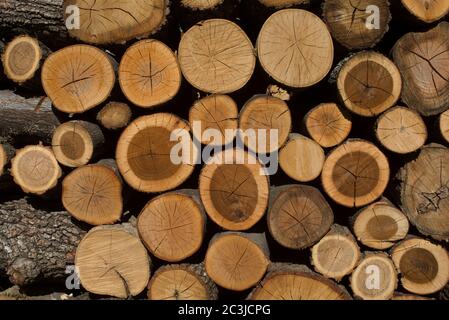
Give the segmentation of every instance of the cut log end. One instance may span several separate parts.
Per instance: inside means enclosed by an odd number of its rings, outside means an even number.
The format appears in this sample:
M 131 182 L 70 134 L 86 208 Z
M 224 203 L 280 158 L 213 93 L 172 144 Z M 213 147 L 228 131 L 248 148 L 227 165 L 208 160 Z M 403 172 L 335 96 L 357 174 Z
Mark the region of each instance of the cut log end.
M 449 257 L 447 252 L 443 247 L 433 244 L 426 240 L 418 238 L 410 238 L 403 241 L 393 248 L 391 254 L 393 260 L 397 268 L 401 274 L 401 282 L 403 287 L 412 293 L 425 295 L 434 293 L 441 290 L 449 281 Z
M 317 179 L 321 173 L 325 159 L 324 151 L 320 145 L 314 141 L 304 136 L 297 134 L 291 134 L 289 140 L 280 151 L 279 156 L 279 164 L 283 171 L 291 178 L 300 182 L 308 182 Z
M 194 197 L 179 192 L 175 192 L 162 195 L 155 198 L 148 203 L 139 215 L 137 226 L 139 234 L 145 245 L 153 255 L 165 261 L 172 262 L 177 262 L 185 259 L 191 256 L 198 251 L 202 244 L 205 230 L 206 218 L 199 203 Z
M 299 88 L 308 87 L 317 83 L 323 79 L 329 72 L 333 62 L 334 50 L 331 36 L 324 22 L 318 17 L 312 13 L 304 10 L 296 9 L 284 9 L 273 14 L 264 24 L 259 34 L 257 42 L 257 47 L 259 59 L 263 68 L 273 79 L 282 84 L 295 88 Z M 274 41 L 273 40 L 273 35 L 284 35 Z
M 205 263 L 205 267 L 208 275 L 220 286 L 233 291 L 242 291 L 250 288 L 254 286 L 262 279 L 266 272 L 269 262 L 269 256 L 258 243 L 253 241 L 250 236 L 244 234 L 234 233 L 224 233 L 216 236 L 212 239 L 206 254 Z M 259 235 L 259 241 L 266 242 L 264 235 Z M 266 243 L 261 245 L 266 246 Z
M 11 161 L 12 165 L 11 170 L 11 175 L 14 177 L 14 181 L 21 187 L 24 192 L 41 195 L 57 186 L 58 180 L 62 174 L 61 169 L 51 149 L 40 145 L 32 146 L 27 146 L 23 149 L 17 150 L 15 157 Z
M 385 190 L 388 184 L 390 177 L 390 171 L 388 159 L 385 156 L 374 144 L 363 140 L 356 140 L 352 139 L 333 150 L 328 156 L 324 164 L 322 175 L 322 182 L 325 192 L 336 202 L 341 205 L 348 207 L 360 207 L 368 204 L 379 198 Z
M 284 8 L 303 4 L 308 2 L 308 0 L 258 0 L 261 4 L 269 8 Z
M 114 86 L 115 80 L 115 71 L 110 57 L 103 51 L 95 47 L 87 45 L 80 44 L 64 48 L 50 55 L 43 65 L 42 72 L 42 85 L 48 97 L 52 100 L 53 104 L 58 110 L 68 113 L 81 113 L 93 108 L 102 103 L 108 98 Z
M 152 277 L 148 287 L 148 300 L 216 300 L 218 297 L 218 290 L 215 284 L 207 275 L 202 264 L 196 265 L 180 264 L 182 265 L 169 265 L 159 268 L 155 274 Z
M 181 84 L 181 72 L 175 55 L 168 46 L 161 42 L 156 40 L 149 39 L 140 41 L 128 48 L 121 61 L 119 69 L 119 82 L 122 90 L 126 97 L 134 104 L 140 107 L 149 108 L 163 104 L 170 100 L 176 95 L 180 88 Z
M 183 36 L 179 44 L 178 55 L 180 65 L 183 75 L 190 84 L 199 90 L 210 93 L 230 93 L 238 90 L 244 86 L 250 79 L 254 71 L 256 62 L 253 45 L 248 37 L 242 29 L 236 24 L 230 21 L 222 19 L 210 19 L 199 23 L 190 28 Z
M 388 300 L 392 297 L 397 286 L 398 280 L 397 272 L 393 263 L 386 253 L 367 253 L 353 273 L 350 280 L 351 287 L 355 296 L 364 300 Z
M 104 107 L 100 111 L 97 116 L 97 120 L 104 128 L 112 130 L 120 129 L 126 127 L 129 123 L 131 119 L 132 115 L 131 108 L 127 104 L 118 102 L 110 102 Z
M 324 148 L 334 147 L 346 140 L 350 133 L 352 128 L 352 123 L 348 116 L 343 113 L 335 103 L 325 103 L 319 105 L 306 114 L 304 122 L 308 135 Z
M 181 5 L 192 10 L 212 10 L 220 5 L 225 1 L 223 0 L 181 0 Z
M 440 19 L 449 13 L 449 3 L 444 0 L 436 0 L 432 1 L 424 0 L 401 0 L 405 8 L 416 17 L 420 20 L 425 22 L 430 23 L 434 22 Z
M 236 102 L 231 97 L 226 95 L 214 94 L 196 101 L 190 110 L 189 115 L 189 120 L 190 124 L 193 129 L 193 134 L 197 141 L 199 141 L 204 144 L 210 144 L 215 146 L 220 145 L 227 145 L 233 141 L 235 137 L 235 133 L 238 127 L 238 108 Z M 217 141 L 218 137 L 210 138 L 206 131 L 210 129 L 219 132 L 221 138 Z M 201 126 L 201 130 L 196 129 L 197 126 Z
M 339 225 L 334 225 L 329 233 L 316 244 L 312 249 L 312 255 L 311 259 L 316 271 L 328 278 L 332 278 L 339 281 L 345 276 L 351 273 L 357 265 L 361 257 L 360 249 L 354 237 L 348 229 Z
M 286 102 L 278 98 L 266 95 L 260 95 L 252 98 L 246 103 L 240 113 L 239 122 L 240 133 L 246 135 L 240 137 L 244 144 L 251 150 L 260 153 L 270 153 L 275 151 L 285 144 L 288 138 L 292 125 L 292 120 L 290 111 Z M 259 134 L 262 130 L 266 130 L 264 135 Z
M 448 110 L 444 112 L 439 116 L 438 125 L 438 126 L 440 133 L 441 137 L 443 138 L 446 143 L 449 143 L 449 110 Z
M 333 222 L 334 218 L 332 210 L 326 200 L 318 190 L 310 186 L 298 185 L 291 185 L 274 188 L 271 193 L 270 198 L 270 207 L 268 213 L 268 227 L 273 238 L 280 244 L 285 247 L 292 249 L 303 249 L 311 246 L 321 239 L 329 230 Z

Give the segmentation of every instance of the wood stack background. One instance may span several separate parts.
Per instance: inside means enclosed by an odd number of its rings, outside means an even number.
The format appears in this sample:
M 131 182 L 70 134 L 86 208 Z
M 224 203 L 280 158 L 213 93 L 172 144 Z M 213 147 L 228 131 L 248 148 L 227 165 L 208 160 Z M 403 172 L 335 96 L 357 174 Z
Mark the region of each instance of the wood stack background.
M 445 0 L 337 0 L 178 0 L 144 0 L 120 2 L 120 8 L 110 8 L 110 1 L 77 0 L 33 1 L 7 0 L 0 2 L 0 140 L 0 299 L 96 299 L 105 297 L 155 299 L 447 299 L 449 275 L 449 110 L 449 3 Z M 265 145 L 267 151 L 279 151 L 279 171 L 271 177 L 260 175 L 262 164 L 174 164 L 170 159 L 170 132 L 189 128 L 195 120 L 224 134 L 215 144 L 224 145 L 242 137 L 224 136 L 225 129 L 279 129 L 278 145 Z M 73 4 L 80 8 L 81 29 L 67 30 L 63 19 L 71 19 L 65 8 Z M 66 289 L 67 266 L 77 266 L 82 286 L 78 291 Z M 368 5 L 379 7 L 379 28 L 367 29 Z M 188 141 L 202 140 L 201 132 L 193 132 Z M 238 150 L 237 155 L 248 155 L 247 150 Z

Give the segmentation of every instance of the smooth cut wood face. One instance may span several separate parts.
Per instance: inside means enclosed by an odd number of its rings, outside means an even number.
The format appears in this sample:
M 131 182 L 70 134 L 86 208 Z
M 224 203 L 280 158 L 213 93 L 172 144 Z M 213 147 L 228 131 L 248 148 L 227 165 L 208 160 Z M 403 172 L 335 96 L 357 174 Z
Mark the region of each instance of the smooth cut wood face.
M 123 1 L 116 1 L 112 3 L 110 0 L 65 0 L 64 5 L 65 19 L 69 19 L 69 14 L 66 10 L 69 6 L 74 5 L 78 7 L 80 12 L 80 27 L 68 30 L 71 35 L 85 42 L 95 44 L 123 43 L 128 40 L 142 36 L 148 35 L 159 28 L 165 21 L 167 2 L 166 0 L 145 0 Z
M 197 203 L 190 197 L 185 195 L 173 193 L 159 196 L 149 202 L 142 211 L 138 219 L 137 228 L 142 239 L 147 248 L 157 257 L 163 260 L 171 262 L 181 261 L 195 253 L 201 246 L 203 239 L 205 224 L 205 219 Z
M 172 99 L 177 93 L 181 85 L 181 72 L 176 57 L 169 47 L 159 41 L 150 39 L 138 42 L 127 49 L 121 61 L 119 69 L 119 81 L 122 91 L 129 100 L 136 105 L 141 107 L 148 108 L 162 104 Z
M 296 9 L 285 9 L 275 13 L 266 21 L 261 30 L 257 42 L 257 47 L 259 59 L 262 66 L 269 75 L 277 81 L 290 87 L 299 88 L 308 87 L 317 83 L 323 79 L 329 72 L 333 62 L 333 56 L 334 50 L 331 36 L 326 26 L 322 20 L 314 14 L 304 10 Z
M 359 49 L 371 47 L 380 41 L 388 28 L 388 24 L 391 18 L 389 8 L 389 2 L 386 0 L 362 0 L 354 2 L 350 0 L 325 0 L 323 9 L 324 13 L 324 18 L 327 23 L 334 38 L 343 45 L 351 49 Z M 374 13 L 366 9 L 369 6 L 377 6 L 379 9 L 379 28 L 367 28 L 367 19 Z
M 380 197 L 386 188 L 390 177 L 390 172 L 388 160 L 382 152 L 374 145 L 366 141 L 360 140 L 350 140 L 333 150 L 329 155 L 324 164 L 322 175 L 322 181 L 325 192 L 336 202 L 347 207 L 360 207 L 368 204 Z
M 440 132 L 445 141 L 449 142 L 449 110 L 441 114 L 439 118 L 439 124 Z
M 115 82 L 115 74 L 112 63 L 106 53 L 95 47 L 86 45 L 77 45 L 66 47 L 50 55 L 43 65 L 42 74 L 42 81 L 43 87 L 48 97 L 52 100 L 53 104 L 58 110 L 68 113 L 82 113 L 102 103 L 109 97 Z
M 303 0 L 259 0 L 259 2 L 268 7 L 274 7 L 278 8 L 282 7 L 286 7 L 294 5 L 298 5 L 303 3 L 307 1 Z
M 252 75 L 255 67 L 256 60 L 253 46 L 250 40 L 243 30 L 237 25 L 231 21 L 220 19 L 210 19 L 197 24 L 188 30 L 183 36 L 180 42 L 178 52 L 178 58 L 182 72 L 187 81 L 196 88 L 205 92 L 212 93 L 231 93 L 241 88 L 248 82 Z
M 269 261 L 260 247 L 256 244 L 243 236 L 236 234 L 226 234 L 212 240 L 205 257 L 205 265 L 207 273 L 217 284 L 230 290 L 241 291 L 248 289 L 257 284 L 263 277 L 268 267 Z
M 66 210 L 79 220 L 94 225 L 98 225 L 111 224 L 116 222 L 120 219 L 123 210 L 122 189 L 122 185 L 120 179 L 113 170 L 105 166 L 96 164 L 98 165 L 90 165 L 79 168 L 71 172 L 64 180 L 62 186 L 62 202 Z
M 130 121 L 132 116 L 132 112 L 130 108 L 127 104 L 123 103 L 115 102 L 111 102 L 104 106 L 97 116 L 97 120 L 101 123 L 101 125 L 108 129 L 113 130 L 122 128 L 128 125 Z
M 203 10 L 212 9 L 221 4 L 225 0 L 181 0 L 181 4 L 186 7 L 194 9 Z
M 449 12 L 449 2 L 445 0 L 401 0 L 403 5 L 414 15 L 421 20 L 430 23 L 439 20 Z

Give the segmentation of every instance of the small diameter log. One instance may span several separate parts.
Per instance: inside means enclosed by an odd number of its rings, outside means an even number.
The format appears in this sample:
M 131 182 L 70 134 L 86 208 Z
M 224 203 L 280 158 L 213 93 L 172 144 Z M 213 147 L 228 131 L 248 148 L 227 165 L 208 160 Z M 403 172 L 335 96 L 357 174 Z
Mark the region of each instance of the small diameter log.
M 252 291 L 248 297 L 249 300 L 351 300 L 351 297 L 344 287 L 339 286 L 333 281 L 313 272 L 304 265 L 300 265 L 279 263 L 272 264 L 267 274 L 261 283 Z
M 97 115 L 97 121 L 105 128 L 111 130 L 115 130 L 123 128 L 127 126 L 131 120 L 132 114 L 131 108 L 127 104 L 118 102 L 111 102 L 101 109 L 101 110 Z
M 41 84 L 40 79 L 40 70 L 44 61 L 51 52 L 47 47 L 34 38 L 26 35 L 22 35 L 15 38 L 7 44 L 2 55 L 2 60 L 4 72 L 7 77 L 20 85 L 31 88 L 40 88 Z
M 112 167 L 110 167 L 103 162 L 103 164 L 88 165 L 76 169 L 69 174 L 64 180 L 62 184 L 62 202 L 66 210 L 76 219 L 92 225 L 99 225 L 112 224 L 120 220 L 123 211 L 122 182 L 120 176 L 118 176 Z M 113 167 L 116 162 L 112 162 Z
M 345 140 L 346 140 L 350 133 L 352 128 L 352 123 L 348 116 L 341 111 L 337 104 L 333 103 L 323 103 L 314 108 L 305 115 L 304 122 L 308 135 L 324 148 L 329 148 L 334 147 L 340 144 Z
M 39 145 L 30 145 L 16 151 L 16 155 L 11 161 L 11 175 L 13 176 L 15 183 L 19 185 L 25 193 L 43 195 L 57 186 L 58 180 L 62 175 L 62 171 L 53 153 L 50 148 Z
M 449 108 L 449 85 L 448 81 L 449 73 L 449 68 L 446 63 L 449 58 L 449 22 L 442 22 L 436 27 L 424 33 L 409 33 L 403 36 L 395 45 L 392 51 L 393 58 L 401 73 L 404 84 L 402 92 L 402 99 L 409 107 L 414 109 L 425 116 L 435 115 L 445 111 Z
M 289 7 L 291 6 L 300 5 L 309 2 L 308 0 L 258 0 L 261 4 L 269 8 L 276 8 L 276 9 Z
M 377 253 L 369 252 L 364 254 L 363 259 L 357 267 L 351 276 L 350 281 L 351 288 L 355 296 L 364 300 L 387 300 L 393 297 L 394 291 L 396 290 L 398 282 L 398 276 L 397 271 L 393 262 L 386 253 Z
M 120 86 L 125 96 L 134 104 L 140 107 L 149 108 L 163 104 L 172 99 L 180 89 L 182 77 L 176 56 L 169 47 L 159 41 L 151 39 L 147 39 L 138 42 L 127 49 L 122 58 L 119 68 L 119 80 Z
M 376 137 L 383 146 L 390 151 L 400 154 L 404 154 L 414 152 L 423 146 L 428 138 L 426 125 L 419 113 L 405 107 L 395 107 L 388 110 L 379 117 L 376 123 L 375 128 Z
M 0 92 L 0 136 L 6 138 L 10 143 L 19 144 L 25 143 L 28 144 L 35 144 L 41 142 L 46 143 L 51 143 L 53 132 L 60 123 L 53 112 L 50 100 L 45 98 L 33 98 L 27 99 L 17 95 L 11 91 L 4 90 Z
M 176 149 L 179 141 L 170 141 L 171 134 L 175 132 L 184 133 L 182 132 L 190 133 L 189 125 L 183 120 L 174 115 L 166 113 L 159 113 L 141 117 L 133 122 L 125 129 L 120 138 L 117 145 L 116 158 L 117 164 L 123 177 L 130 186 L 139 191 L 144 192 L 161 192 L 173 189 L 182 184 L 193 173 L 195 160 L 192 158 L 197 155 L 193 152 L 193 144 L 190 135 L 182 135 L 182 142 L 183 150 Z M 180 164 L 175 164 L 171 157 L 172 152 L 176 157 Z M 185 152 L 186 145 L 190 148 Z M 190 150 L 188 155 L 184 153 Z
M 350 0 L 325 0 L 323 7 L 323 14 L 324 20 L 328 26 L 333 37 L 341 44 L 349 49 L 361 49 L 374 47 L 383 37 L 390 27 L 388 25 L 391 19 L 391 15 L 388 0 L 362 0 L 354 3 Z M 369 19 L 374 13 L 378 15 L 378 25 L 374 23 L 376 21 Z M 372 8 L 376 8 L 374 12 Z
M 206 216 L 198 195 L 198 191 L 194 190 L 182 190 L 161 195 L 149 201 L 140 214 L 138 218 L 137 227 L 140 237 L 144 244 L 153 255 L 162 260 L 170 262 L 179 262 L 191 256 L 199 250 L 203 241 L 206 225 Z
M 241 150 L 229 150 L 216 154 L 204 167 L 201 172 L 199 180 L 199 189 L 202 202 L 209 217 L 217 224 L 227 230 L 240 231 L 249 229 L 253 226 L 261 219 L 264 214 L 268 204 L 269 186 L 269 179 L 264 173 L 264 167 L 253 156 L 246 152 Z
M 267 217 L 269 230 L 274 239 L 284 247 L 292 249 L 303 249 L 311 246 L 320 240 L 329 230 L 334 221 L 334 216 L 331 208 L 318 189 L 310 186 L 300 185 L 287 185 L 279 187 L 272 188 L 270 196 L 270 203 Z
M 181 0 L 181 5 L 185 7 L 195 11 L 208 10 L 213 10 L 224 2 L 224 0 Z
M 315 270 L 326 277 L 340 281 L 345 276 L 351 273 L 360 261 L 361 255 L 360 249 L 354 237 L 351 233 L 348 228 L 338 225 L 332 225 L 330 232 L 314 246 L 312 248 L 311 262 Z
M 263 26 L 259 34 L 257 41 L 257 49 L 260 63 L 269 76 L 280 83 L 295 88 L 302 88 L 311 86 L 322 80 L 329 72 L 333 63 L 334 51 L 331 35 L 323 21 L 318 17 L 312 13 L 304 10 L 296 9 L 286 9 L 276 12 L 270 16 Z
M 267 95 L 257 95 L 246 102 L 239 115 L 239 128 L 244 136 L 240 136 L 240 139 L 249 149 L 258 153 L 270 153 L 276 151 L 285 144 L 291 131 L 292 121 L 290 110 L 286 102 L 278 98 Z M 272 141 L 274 137 L 276 141 Z
M 264 276 L 270 263 L 268 245 L 266 241 L 265 234 L 254 234 L 234 233 L 224 233 L 216 235 L 211 241 L 208 248 L 205 259 L 205 268 L 207 273 L 215 283 L 224 288 L 235 291 L 242 291 L 250 288 L 256 285 Z
M 218 296 L 218 290 L 216 285 L 209 277 L 205 271 L 203 264 L 191 265 L 193 264 L 181 264 L 177 265 L 167 265 L 158 269 L 152 277 L 148 286 L 148 300 L 217 300 Z
M 401 169 L 396 177 L 399 183 L 398 187 L 400 194 L 401 209 L 406 215 L 412 224 L 423 234 L 431 237 L 437 240 L 449 240 L 449 187 L 447 179 L 449 172 L 449 166 L 446 165 L 449 154 L 449 149 L 436 144 L 431 144 L 423 147 L 417 159 L 408 163 Z
M 0 142 L 0 177 L 2 176 L 10 162 L 15 153 L 15 149 L 10 145 L 5 143 L 1 144 Z
M 101 153 L 103 145 L 105 144 L 105 138 L 99 126 L 89 122 L 76 120 L 64 123 L 57 127 L 53 135 L 52 144 L 53 151 L 57 160 L 66 167 L 78 167 L 87 164 Z
M 63 112 L 70 113 L 81 113 L 93 108 L 105 101 L 110 95 L 115 83 L 115 73 L 112 59 L 103 51 L 95 47 L 81 44 L 66 47 L 50 55 L 42 67 L 42 85 L 48 97 L 52 100 L 54 107 Z
M 407 236 L 409 229 L 409 223 L 407 218 L 401 211 L 396 208 L 387 200 L 382 199 L 381 201 L 372 204 L 360 210 L 352 219 L 352 224 L 355 235 L 360 242 L 366 246 L 374 249 L 383 250 L 391 247 L 398 241 L 403 239 Z
M 342 66 L 338 73 L 337 84 L 339 93 L 345 107 L 354 113 L 366 117 L 373 117 L 378 115 L 396 104 L 401 94 L 402 84 L 401 75 L 395 64 L 386 57 L 381 54 L 370 51 L 365 51 L 356 54 L 342 62 Z
M 429 23 L 439 20 L 449 13 L 449 3 L 445 0 L 435 0 L 431 1 L 425 0 L 401 0 L 404 7 L 412 14 L 420 20 Z
M 384 192 L 388 184 L 390 177 L 390 169 L 388 160 L 382 152 L 373 144 L 367 141 L 356 139 L 351 139 L 346 142 L 332 151 L 328 156 L 324 164 L 321 179 L 325 192 L 336 202 L 341 205 L 348 207 L 359 207 L 364 206 L 378 199 Z
M 448 253 L 443 247 L 434 244 L 429 241 L 420 238 L 410 237 L 400 243 L 392 249 L 391 254 L 393 260 L 397 268 L 401 274 L 401 282 L 403 287 L 410 292 L 425 295 L 434 293 L 441 290 L 449 281 L 449 258 Z
M 308 182 L 316 179 L 321 173 L 325 159 L 324 151 L 320 145 L 314 141 L 304 136 L 297 134 L 290 134 L 288 142 L 281 149 L 279 155 L 279 164 L 283 171 L 291 178 L 300 182 Z
M 78 276 L 83 287 L 90 292 L 101 295 L 106 295 L 121 298 L 127 298 L 138 295 L 146 288 L 150 277 L 150 265 L 151 261 L 144 246 L 139 239 L 134 228 L 127 224 L 122 225 L 108 226 L 101 226 L 93 228 L 81 241 L 76 251 L 75 264 L 78 269 Z
M 193 86 L 199 90 L 211 93 L 230 93 L 238 90 L 244 86 L 250 79 L 255 69 L 256 59 L 253 46 L 250 40 L 243 30 L 236 24 L 228 20 L 220 19 L 210 19 L 196 24 L 185 33 L 183 35 L 179 45 L 178 54 L 179 63 L 183 74 L 187 81 Z
M 228 145 L 234 140 L 238 126 L 238 107 L 235 101 L 230 96 L 217 94 L 213 94 L 199 100 L 194 103 L 189 112 L 189 119 L 190 125 L 193 129 L 193 135 L 196 140 L 204 144 L 216 146 L 219 145 Z M 209 128 L 220 132 L 220 140 L 216 141 L 216 137 L 211 138 L 211 135 L 206 133 Z M 200 130 L 196 127 L 200 126 Z
M 80 24 L 79 28 L 73 28 L 68 31 L 70 35 L 84 42 L 95 44 L 120 44 L 135 38 L 148 36 L 159 29 L 165 22 L 168 11 L 168 0 L 142 0 L 128 1 L 112 4 L 107 1 L 86 0 L 65 0 L 64 5 L 65 19 L 70 19 L 69 15 L 71 11 L 66 9 L 70 6 L 77 6 L 80 11 Z
M 9 279 L 13 284 L 24 286 L 42 280 L 60 280 L 67 278 L 66 265 L 73 265 L 76 247 L 83 236 L 85 232 L 73 223 L 70 216 L 67 212 L 51 212 L 44 209 L 38 208 L 27 199 L 22 199 L 0 204 L 0 247 L 0 274 L 9 275 Z
M 438 127 L 440 136 L 443 138 L 446 143 L 449 143 L 449 110 L 447 110 L 440 115 L 438 119 Z
M 238 15 L 240 7 L 240 2 L 233 0 L 182 0 L 178 1 L 179 5 L 175 8 L 179 24 L 182 29 L 186 30 L 197 23 L 204 20 L 213 18 L 234 19 Z

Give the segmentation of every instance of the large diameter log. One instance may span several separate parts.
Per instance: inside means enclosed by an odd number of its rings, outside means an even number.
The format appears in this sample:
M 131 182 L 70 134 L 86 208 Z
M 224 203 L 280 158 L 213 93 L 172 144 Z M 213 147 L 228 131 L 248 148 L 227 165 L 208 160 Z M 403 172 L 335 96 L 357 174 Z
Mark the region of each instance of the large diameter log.
M 447 160 L 449 156 L 449 149 L 437 144 L 431 144 L 423 147 L 417 159 L 406 164 L 398 173 L 397 177 L 400 196 L 401 208 L 413 225 L 423 234 L 431 237 L 437 240 L 449 240 L 449 193 L 447 177 L 449 174 L 449 166 L 447 166 Z
M 409 106 L 425 116 L 435 115 L 441 113 L 449 108 L 449 68 L 446 62 L 449 58 L 449 22 L 441 22 L 438 26 L 424 33 L 408 33 L 398 40 L 393 49 L 393 58 L 402 75 L 404 86 L 402 92 L 402 100 Z
M 47 144 L 51 143 L 53 132 L 60 123 L 52 110 L 51 101 L 45 98 L 31 98 L 27 99 L 17 95 L 11 91 L 5 90 L 0 91 L 0 135 L 12 143 L 37 143 L 42 142 Z
M 344 287 L 338 285 L 333 281 L 311 271 L 308 267 L 301 265 L 278 263 L 271 265 L 266 276 L 256 288 L 252 291 L 248 297 L 249 300 L 351 300 L 351 297 Z
M 442 18 L 449 13 L 449 2 L 442 0 L 427 1 L 419 0 L 401 0 L 404 7 L 411 13 L 420 20 L 429 23 L 436 21 Z
M 286 9 L 278 11 L 268 18 L 260 32 L 257 41 L 257 48 L 259 60 L 263 68 L 273 79 L 282 84 L 295 88 L 302 88 L 311 86 L 322 80 L 329 72 L 332 66 L 334 54 L 334 50 L 331 36 L 324 22 L 318 17 L 312 13 L 304 10 L 296 9 Z
M 22 286 L 41 280 L 50 280 L 66 278 L 66 266 L 73 264 L 76 248 L 85 232 L 72 222 L 70 215 L 66 212 L 51 212 L 43 209 L 39 209 L 27 199 L 22 199 L 0 204 L 0 247 L 0 271 L 3 275 L 7 274 L 12 283 Z
M 236 24 L 228 20 L 220 19 L 210 19 L 202 22 L 195 25 L 183 34 L 182 38 L 179 44 L 178 54 L 179 62 L 183 75 L 190 84 L 199 90 L 210 93 L 230 93 L 238 90 L 244 86 L 250 79 L 255 69 L 256 59 L 254 49 L 250 40 L 243 30 Z

